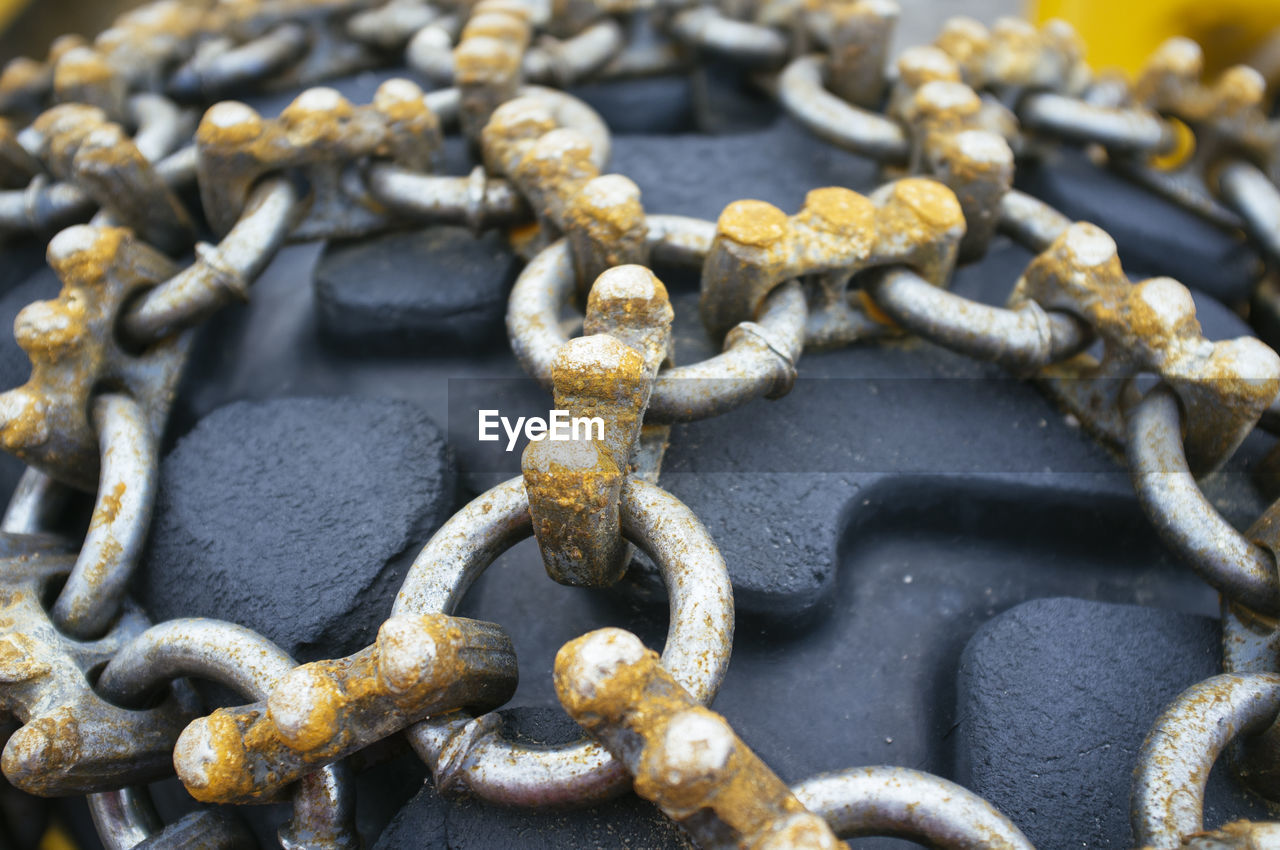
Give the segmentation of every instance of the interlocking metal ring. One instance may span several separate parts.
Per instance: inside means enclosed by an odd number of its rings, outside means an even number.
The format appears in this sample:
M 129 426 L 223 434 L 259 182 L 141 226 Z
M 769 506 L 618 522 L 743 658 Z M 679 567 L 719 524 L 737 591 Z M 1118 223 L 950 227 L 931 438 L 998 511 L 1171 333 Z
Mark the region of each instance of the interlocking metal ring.
M 669 597 L 670 623 L 662 659 L 664 668 L 703 705 L 710 702 L 720 687 L 730 656 L 734 618 L 732 590 L 723 558 L 701 522 L 683 503 L 662 489 L 633 477 L 622 488 L 621 509 L 624 536 L 651 555 L 661 572 Z M 553 747 L 527 745 L 501 736 L 501 716 L 491 713 L 474 718 L 461 712 L 425 721 L 408 730 L 410 742 L 430 768 L 441 793 L 466 791 L 492 803 L 520 806 L 589 805 L 623 791 L 629 785 L 625 769 L 599 745 L 585 740 Z M 533 533 L 523 478 L 517 477 L 498 485 L 472 501 L 443 525 L 415 560 L 396 599 L 392 614 L 452 613 L 472 582 L 507 548 Z
M 841 838 L 880 836 L 901 838 L 944 850 L 1034 850 L 1034 846 L 1011 821 L 985 800 L 962 786 L 931 774 L 903 767 L 876 766 L 854 768 L 821 774 L 792 786 L 792 791 L 808 809 L 822 816 Z
M 1182 693 L 1157 720 L 1140 751 L 1132 792 L 1131 821 L 1136 845 L 1157 850 L 1170 850 L 1183 846 L 1185 840 L 1203 830 L 1204 788 L 1214 763 L 1234 738 L 1260 732 L 1273 723 L 1280 710 L 1280 674 L 1222 674 L 1198 683 Z
M 236 624 L 201 618 L 173 619 L 148 629 L 122 648 L 103 669 L 97 687 L 107 697 L 122 703 L 144 697 L 159 685 L 178 677 L 191 676 L 212 680 L 237 691 L 254 700 L 264 700 L 278 681 L 297 666 L 293 659 L 264 636 Z M 281 828 L 279 838 L 284 850 L 353 850 L 360 845 L 354 827 L 354 802 L 347 767 L 340 763 L 325 766 L 299 781 L 293 794 L 294 818 Z
M 787 393 L 795 381 L 795 365 L 803 349 L 807 311 L 804 295 L 797 283 L 777 287 L 765 301 L 755 322 L 742 322 L 726 335 L 724 352 L 703 362 L 661 371 L 651 393 L 645 423 L 664 424 L 693 421 L 717 415 L 761 396 L 776 398 Z M 568 339 L 559 322 L 560 312 L 572 297 L 575 287 L 573 259 L 568 241 L 563 239 L 550 245 L 529 262 L 517 280 L 510 295 L 507 325 L 512 348 L 527 372 L 549 388 L 555 356 Z M 645 218 L 653 263 L 700 266 L 715 237 L 715 225 L 705 220 L 669 215 L 650 215 Z

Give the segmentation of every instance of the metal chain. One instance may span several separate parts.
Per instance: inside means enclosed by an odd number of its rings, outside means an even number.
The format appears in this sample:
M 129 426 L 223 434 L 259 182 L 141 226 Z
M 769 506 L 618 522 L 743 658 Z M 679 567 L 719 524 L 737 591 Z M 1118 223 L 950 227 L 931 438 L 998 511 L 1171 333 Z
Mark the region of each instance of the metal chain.
M 1251 337 L 1211 344 L 1201 336 L 1188 290 L 1169 278 L 1130 283 L 1109 236 L 1011 188 L 1016 160 L 1057 139 L 1098 146 L 1111 164 L 1211 218 L 1239 224 L 1280 263 L 1280 126 L 1263 114 L 1261 77 L 1241 67 L 1204 86 L 1198 47 L 1179 39 L 1160 48 L 1133 86 L 1089 73 L 1080 41 L 1065 23 L 947 21 L 935 45 L 904 50 L 890 76 L 885 51 L 899 12 L 892 0 L 807 0 L 803 3 L 480 0 L 477 4 L 394 0 L 159 0 L 123 16 L 93 42 L 59 38 L 44 61 L 14 60 L 0 75 L 0 240 L 67 226 L 48 245 L 63 293 L 23 310 L 14 333 L 33 363 L 31 381 L 0 395 L 0 445 L 29 463 L 0 532 L 0 706 L 22 724 L 4 746 L 4 776 L 31 794 L 85 793 L 108 847 L 240 846 L 246 839 L 235 819 L 209 809 L 162 827 L 139 784 L 175 770 L 197 801 L 246 804 L 292 796 L 295 817 L 279 836 L 283 847 L 356 847 L 346 757 L 403 729 L 440 790 L 516 806 L 587 805 L 634 786 L 706 847 L 838 847 L 840 838 L 887 833 L 945 847 L 1030 848 L 1017 827 L 983 800 L 946 780 L 903 768 L 860 767 L 786 787 L 709 708 L 730 661 L 735 609 L 725 561 L 695 514 L 657 483 L 670 427 L 789 392 L 803 350 L 913 334 L 1031 379 L 1128 462 L 1140 502 L 1165 541 L 1223 594 L 1226 672 L 1185 692 L 1158 721 L 1138 758 L 1132 809 L 1137 840 L 1152 847 L 1263 847 L 1280 826 L 1241 823 L 1202 835 L 1203 781 L 1233 736 L 1246 736 L 1240 773 L 1258 791 L 1280 802 L 1280 651 L 1276 505 L 1243 536 L 1218 515 L 1195 481 L 1224 463 L 1254 427 L 1280 423 L 1280 357 Z M 346 658 L 299 665 L 263 637 L 233 623 L 182 619 L 151 626 L 124 591 L 148 531 L 161 436 L 195 326 L 250 288 L 284 242 L 365 235 L 409 222 L 462 222 L 476 231 L 520 224 L 527 264 L 511 294 L 506 322 L 514 355 L 564 409 L 605 420 L 602 442 L 529 443 L 519 476 L 484 493 L 451 517 L 418 555 L 374 644 Z M 726 57 L 756 75 L 795 119 L 825 141 L 883 163 L 885 184 L 868 197 L 840 187 L 814 188 L 794 215 L 755 200 L 731 203 L 715 222 L 646 213 L 635 182 L 607 172 L 609 129 L 588 106 L 553 86 L 702 68 L 704 57 Z M 661 658 L 622 630 L 595 631 L 565 645 L 556 663 L 556 693 L 590 738 L 537 748 L 503 735 L 498 709 L 515 690 L 516 658 L 502 626 L 451 616 L 470 584 L 508 546 L 534 534 L 552 580 L 597 588 L 617 582 L 637 544 L 657 562 L 670 600 L 670 628 Z M 954 266 L 980 258 L 1000 231 L 1037 253 L 1002 308 L 974 303 L 946 290 Z M 235 100 L 189 110 L 237 91 L 295 89 L 351 71 L 402 63 L 439 88 L 427 93 L 405 78 L 384 82 L 369 105 L 353 105 L 331 88 L 307 88 L 274 120 Z M 700 319 L 723 353 L 698 364 L 673 364 L 671 302 L 649 263 L 701 269 Z M 68 487 L 98 494 L 78 556 L 45 531 Z M 467 178 L 432 173 L 449 128 L 464 135 L 482 162 Z M 200 716 L 187 676 L 218 680 L 254 702 Z M 583 310 L 583 336 L 569 339 L 559 319 L 570 304 Z M 178 191 L 196 183 L 202 210 L 188 211 Z M 202 218 L 220 242 L 194 242 Z

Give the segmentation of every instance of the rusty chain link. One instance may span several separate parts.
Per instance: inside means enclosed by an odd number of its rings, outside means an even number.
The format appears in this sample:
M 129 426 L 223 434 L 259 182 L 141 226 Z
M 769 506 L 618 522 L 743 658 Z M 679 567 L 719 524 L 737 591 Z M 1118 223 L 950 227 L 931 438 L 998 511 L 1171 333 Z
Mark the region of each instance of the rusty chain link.
M 432 772 L 436 790 L 514 806 L 585 806 L 633 787 L 707 847 L 834 848 L 852 836 L 894 835 L 941 847 L 1029 850 L 1029 840 L 987 801 L 944 779 L 901 767 L 855 767 L 787 787 L 708 706 L 731 661 L 735 603 L 724 559 L 697 515 L 658 483 L 671 426 L 789 393 L 803 351 L 913 334 L 1029 379 L 1127 463 L 1139 501 L 1165 542 L 1223 595 L 1225 673 L 1188 689 L 1159 718 L 1137 759 L 1131 808 L 1135 837 L 1149 848 L 1273 847 L 1278 824 L 1237 823 L 1203 834 L 1203 786 L 1213 763 L 1239 737 L 1237 771 L 1253 789 L 1280 804 L 1280 514 L 1275 505 L 1243 534 L 1220 516 L 1196 480 L 1222 466 L 1255 427 L 1280 425 L 1280 356 L 1253 337 L 1211 343 L 1202 336 L 1188 289 L 1170 278 L 1130 282 L 1110 236 L 1011 188 L 1017 161 L 1056 139 L 1095 146 L 1108 163 L 1207 217 L 1242 227 L 1274 265 L 1280 261 L 1280 124 L 1263 111 L 1263 78 L 1241 66 L 1206 85 L 1198 46 L 1181 39 L 1163 45 L 1133 84 L 1092 74 L 1070 26 L 951 19 L 933 45 L 908 48 L 886 68 L 898 6 L 891 0 L 697 4 L 683 0 L 480 0 L 474 4 L 417 0 L 157 0 L 127 14 L 94 40 L 59 38 L 43 60 L 14 59 L 0 74 L 0 241 L 45 236 L 62 293 L 21 311 L 14 335 L 32 362 L 31 380 L 0 395 L 0 445 L 29 464 L 0 532 L 0 708 L 19 722 L 0 759 L 6 779 L 30 794 L 85 794 L 107 847 L 238 847 L 248 839 L 234 815 L 206 808 L 164 827 L 142 785 L 174 772 L 201 803 L 293 802 L 293 817 L 278 836 L 284 848 L 357 847 L 348 756 L 401 731 Z M 570 413 L 603 421 L 603 440 L 530 441 L 518 477 L 489 489 L 453 515 L 418 554 L 374 643 L 350 656 L 300 665 L 264 637 L 233 623 L 196 619 L 150 624 L 125 589 L 149 530 L 160 442 L 196 326 L 251 287 L 285 242 L 365 236 L 413 221 L 507 229 L 528 261 L 511 291 L 506 320 L 514 356 Z M 588 105 L 553 87 L 700 68 L 706 57 L 727 58 L 766 82 L 784 109 L 818 138 L 881 163 L 882 187 L 865 196 L 841 187 L 814 187 L 794 214 L 752 199 L 728 204 L 716 222 L 647 213 L 637 184 L 608 171 L 610 130 Z M 551 580 L 596 589 L 617 584 L 638 545 L 659 567 L 671 618 L 661 657 L 622 629 L 598 630 L 565 644 L 554 666 L 557 696 L 590 738 L 550 748 L 505 735 L 498 713 L 518 681 L 516 655 L 503 626 L 452 615 L 469 586 L 506 548 L 532 534 Z M 1036 253 L 1002 308 L 975 303 L 947 290 L 955 265 L 980 259 L 999 231 Z M 699 319 L 721 354 L 687 366 L 673 362 L 673 305 L 652 264 L 700 269 Z M 357 70 L 400 64 L 434 88 L 390 78 L 365 105 L 316 84 Z M 97 495 L 78 553 L 47 532 L 69 487 Z M 459 132 L 479 162 L 468 177 L 437 174 L 446 133 Z M 185 677 L 215 680 L 251 701 L 205 713 Z M 274 119 L 224 96 L 307 87 Z M 582 335 L 569 338 L 564 313 L 582 315 Z M 631 39 L 636 21 L 646 20 L 657 39 Z M 193 183 L 201 209 L 184 206 Z

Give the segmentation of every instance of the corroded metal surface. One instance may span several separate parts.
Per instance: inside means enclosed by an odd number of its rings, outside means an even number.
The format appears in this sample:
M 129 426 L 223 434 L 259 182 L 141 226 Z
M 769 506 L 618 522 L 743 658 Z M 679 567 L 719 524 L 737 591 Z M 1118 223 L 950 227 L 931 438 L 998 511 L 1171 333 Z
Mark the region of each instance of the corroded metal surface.
M 882 334 L 885 329 L 874 313 L 854 306 L 846 291 L 852 276 L 876 266 L 906 265 L 934 284 L 943 285 L 949 277 L 964 230 L 964 218 L 954 194 L 940 183 L 911 177 L 885 186 L 868 198 L 846 189 L 831 187 L 809 191 L 803 210 L 789 217 L 771 205 L 757 201 L 741 201 L 728 206 L 717 221 L 716 234 L 703 265 L 703 284 L 700 310 L 704 325 L 717 338 L 740 322 L 754 320 L 766 296 L 786 279 L 812 275 L 819 282 L 816 296 L 811 299 L 806 345 L 832 346 Z
M 601 629 L 567 643 L 557 654 L 555 672 L 556 693 L 569 714 L 628 768 L 638 795 L 655 803 L 665 814 L 682 824 L 701 846 L 711 848 L 748 847 L 829 850 L 844 846 L 821 818 L 808 811 L 775 774 L 736 736 L 724 718 L 704 707 L 663 668 L 657 653 L 645 648 L 639 639 L 622 629 Z
M 271 690 L 298 665 L 272 642 L 246 628 L 217 620 L 199 619 L 170 620 L 137 634 L 110 659 L 99 678 L 98 689 L 121 704 L 140 703 L 170 680 L 190 675 L 213 680 L 258 701 L 268 699 Z M 280 841 L 285 850 L 308 847 L 330 850 L 353 850 L 360 845 L 354 827 L 354 801 L 348 769 L 339 762 L 305 775 L 292 787 L 293 818 L 280 829 Z M 205 773 L 203 785 L 218 771 L 217 752 L 195 746 L 188 736 L 187 746 L 173 749 L 173 761 L 185 761 L 192 774 Z
M 67 103 L 48 110 L 35 120 L 29 131 L 34 137 L 36 154 L 48 167 L 53 176 L 81 189 L 123 225 L 128 226 L 144 239 L 158 247 L 172 251 L 190 241 L 194 226 L 186 211 L 151 162 L 120 125 L 108 120 L 104 110 L 81 103 Z
M 1231 599 L 1263 613 L 1280 613 L 1280 579 L 1277 575 L 1275 554 L 1232 528 L 1201 492 L 1189 466 L 1183 443 L 1183 414 L 1173 391 L 1167 387 L 1157 387 L 1141 401 L 1129 417 L 1128 459 L 1136 491 L 1149 517 L 1166 542 L 1208 581 Z
M 207 110 L 196 133 L 201 199 L 210 224 L 220 233 L 228 232 L 246 207 L 253 184 L 268 173 L 300 170 L 312 185 L 307 218 L 295 227 L 293 238 L 324 235 L 357 235 L 384 224 L 383 212 L 365 196 L 362 186 L 354 190 L 343 177 L 343 165 L 350 160 L 374 156 L 416 170 L 427 170 L 439 154 L 443 142 L 438 120 L 427 105 L 420 88 L 409 80 L 395 79 L 383 83 L 369 106 L 355 107 L 334 89 L 316 88 L 303 92 L 275 119 L 264 119 L 250 107 L 230 100 Z
M 636 185 L 621 175 L 599 175 L 600 167 L 607 157 L 607 148 L 601 151 L 592 136 L 557 117 L 553 104 L 534 94 L 510 99 L 488 114 L 480 137 L 487 169 L 507 177 L 529 201 L 539 225 L 537 244 L 546 246 L 562 232 L 567 234 L 573 249 L 580 296 L 586 293 L 588 283 L 611 266 L 647 261 L 645 219 Z
M 667 424 L 715 416 L 758 397 L 778 398 L 788 393 L 796 377 L 795 364 L 802 352 L 808 307 L 804 295 L 797 284 L 782 284 L 765 297 L 755 321 L 742 321 L 724 335 L 724 353 L 699 363 L 660 370 L 650 398 L 646 419 L 653 424 Z M 552 244 L 531 260 L 511 291 L 506 322 L 513 351 L 530 374 L 549 387 L 555 356 L 568 340 L 557 319 L 562 306 L 570 300 L 574 284 L 571 248 L 566 239 Z M 655 262 L 662 261 L 688 266 L 700 266 L 713 241 L 714 227 L 708 222 L 673 216 L 648 216 L 649 248 Z
M 482 710 L 502 705 L 514 691 L 517 675 L 515 656 L 509 640 L 497 625 L 439 615 L 394 617 L 383 624 L 375 644 L 349 657 L 301 665 L 280 678 L 263 701 L 219 710 L 191 722 L 176 743 L 174 762 L 179 776 L 195 799 L 211 803 L 246 803 L 273 799 L 286 787 L 322 765 L 331 764 L 426 717 L 464 707 Z
M 1277 508 L 1242 534 L 1222 517 L 1194 477 L 1222 468 L 1256 426 L 1280 422 L 1280 357 L 1257 339 L 1205 340 L 1187 289 L 1169 278 L 1129 282 L 1109 236 L 1011 188 L 1015 165 L 1061 140 L 1090 146 L 1094 161 L 1154 186 L 1220 227 L 1241 228 L 1276 262 L 1280 123 L 1268 116 L 1262 75 L 1238 65 L 1206 84 L 1199 48 L 1183 39 L 1162 46 L 1133 85 L 1089 71 L 1080 39 L 1067 24 L 951 19 L 932 45 L 906 49 L 889 74 L 888 46 L 901 9 L 891 0 L 806 0 L 800 3 L 487 0 L 434 4 L 419 0 L 159 0 L 123 16 L 98 38 L 62 37 L 41 60 L 14 60 L 0 74 L 0 236 L 7 240 L 72 224 L 49 242 L 48 258 L 64 289 L 18 314 L 14 335 L 32 362 L 31 381 L 0 396 L 0 444 L 30 465 L 6 513 L 0 543 L 0 706 L 22 723 L 6 742 L 2 767 L 13 784 L 39 794 L 87 793 L 100 834 L 111 847 L 232 847 L 246 840 L 234 818 L 204 810 L 162 827 L 138 783 L 176 770 L 198 799 L 241 804 L 293 798 L 282 847 L 355 847 L 347 758 L 404 729 L 441 790 L 515 806 L 590 805 L 634 784 L 705 846 L 837 847 L 839 837 L 884 833 L 945 847 L 1029 850 L 1027 839 L 987 802 L 940 778 L 902 768 L 854 768 L 787 788 L 706 705 L 724 680 L 734 631 L 733 592 L 718 548 L 692 510 L 657 485 L 670 427 L 790 392 L 803 350 L 914 335 L 1031 378 L 1111 449 L 1124 451 L 1140 503 L 1168 545 L 1223 594 L 1225 674 L 1191 688 L 1160 718 L 1138 759 L 1132 810 L 1137 840 L 1153 847 L 1258 848 L 1275 844 L 1275 824 L 1239 823 L 1200 832 L 1204 778 L 1232 738 L 1242 737 L 1235 769 L 1260 794 L 1279 799 Z M 503 228 L 528 263 L 511 294 L 506 323 L 516 357 L 570 416 L 601 420 L 600 439 L 530 442 L 519 477 L 489 490 L 456 513 L 419 554 L 375 643 L 351 656 L 299 665 L 263 637 L 229 622 L 178 619 L 151 628 L 124 590 L 147 534 L 161 439 L 194 327 L 250 288 L 286 240 L 357 237 L 413 221 Z M 883 187 L 866 197 L 841 187 L 812 187 L 796 214 L 750 198 L 728 204 L 716 223 L 647 213 L 636 182 L 607 170 L 610 128 L 580 99 L 526 82 L 568 85 L 681 71 L 704 96 L 711 60 L 742 71 L 818 137 L 880 162 Z M 500 626 L 450 616 L 469 585 L 507 546 L 533 533 L 551 579 L 598 589 L 619 582 L 636 543 L 656 561 L 670 599 L 670 628 L 661 658 L 617 629 L 588 634 L 562 650 L 555 683 L 568 710 L 596 738 L 548 748 L 512 739 L 495 712 L 515 690 L 515 653 Z M 982 258 L 999 231 L 1037 252 L 1002 309 L 947 291 L 955 265 Z M 442 90 L 391 78 L 362 106 L 327 88 L 307 88 L 275 119 L 223 95 L 291 88 L 402 60 Z M 700 269 L 700 319 L 721 354 L 683 367 L 673 363 L 673 306 L 651 263 Z M 40 534 L 62 514 L 68 485 L 97 495 L 78 555 Z M 253 701 L 198 717 L 181 676 L 213 678 Z M 438 173 L 446 128 L 457 127 L 482 161 L 468 176 Z M 184 205 L 193 180 L 217 246 L 195 242 L 202 218 Z M 569 338 L 562 319 L 572 304 L 583 312 L 582 336 Z
M 1222 674 L 1194 686 L 1179 696 L 1157 720 L 1140 753 L 1133 786 L 1132 823 L 1137 844 L 1155 849 L 1178 847 L 1203 830 L 1204 787 L 1213 764 L 1233 738 L 1261 731 L 1273 722 L 1280 711 L 1280 674 Z M 1236 831 L 1236 838 L 1248 834 L 1248 829 Z
M 130 710 L 103 699 L 88 685 L 87 672 L 109 660 L 149 625 L 137 606 L 127 605 L 106 634 L 85 643 L 60 632 L 41 604 L 49 586 L 71 571 L 73 558 L 58 551 L 49 541 L 34 537 L 5 534 L 0 541 L 4 551 L 2 590 L 4 607 L 0 622 L 0 706 L 22 723 L 8 739 L 0 761 L 6 780 L 30 794 L 54 796 L 102 791 L 162 777 L 170 770 L 170 754 L 178 734 L 193 711 L 191 700 L 169 695 L 158 708 Z
M 647 458 L 648 469 L 639 469 L 642 421 L 659 367 L 668 359 L 671 344 L 670 329 L 673 313 L 664 285 L 648 270 L 640 266 L 615 266 L 598 277 L 590 292 L 583 336 L 564 343 L 553 369 L 554 404 L 572 419 L 586 422 L 582 431 L 572 430 L 568 441 L 545 439 L 528 444 L 521 461 L 534 529 L 550 577 L 564 584 L 602 587 L 615 583 L 624 573 L 631 553 L 621 534 L 620 492 L 628 474 L 645 472 L 655 481 L 669 429 L 651 425 L 649 438 L 659 449 Z M 598 433 L 592 431 L 592 419 L 599 419 Z
M 23 309 L 15 323 L 15 337 L 32 362 L 32 378 L 23 386 L 0 394 L 0 444 L 29 464 L 66 483 L 93 492 L 98 485 L 98 441 L 89 415 L 91 394 L 104 384 L 122 388 L 143 405 L 152 439 L 160 437 L 190 339 L 183 335 L 171 336 L 135 354 L 122 347 L 112 331 L 122 304 L 148 287 L 173 276 L 176 269 L 168 259 L 123 228 L 76 226 L 60 232 L 49 245 L 48 260 L 64 284 L 58 300 L 37 302 Z
M 1280 359 L 1269 347 L 1250 336 L 1211 344 L 1202 337 L 1189 290 L 1170 278 L 1156 278 L 1131 285 L 1121 268 L 1114 241 L 1098 227 L 1082 223 L 1071 226 L 1031 263 L 1009 300 L 1015 306 L 1032 299 L 1043 307 L 1073 313 L 1086 321 L 1105 343 L 1101 359 L 1085 353 L 1041 370 L 1038 377 L 1048 392 L 1101 438 L 1120 446 L 1124 441 L 1124 409 L 1135 400 L 1134 377 L 1151 373 L 1163 379 L 1178 397 L 1186 413 L 1184 444 L 1191 469 L 1198 475 L 1219 468 L 1240 444 L 1280 390 Z
M 657 562 L 669 596 L 670 624 L 662 661 L 699 702 L 711 701 L 728 667 L 734 621 L 732 592 L 720 553 L 696 516 L 667 492 L 633 477 L 626 481 L 621 498 L 623 536 L 643 547 Z M 444 717 L 427 721 L 410 730 L 410 742 L 431 767 L 438 788 L 447 793 L 469 792 L 496 803 L 511 805 L 585 805 L 617 794 L 625 785 L 625 773 L 603 748 L 585 741 L 554 747 L 536 747 L 502 737 L 500 717 L 490 714 L 477 717 Z M 474 499 L 437 532 L 415 561 L 397 598 L 393 613 L 451 612 L 473 580 L 502 551 L 533 531 L 523 481 L 517 477 Z

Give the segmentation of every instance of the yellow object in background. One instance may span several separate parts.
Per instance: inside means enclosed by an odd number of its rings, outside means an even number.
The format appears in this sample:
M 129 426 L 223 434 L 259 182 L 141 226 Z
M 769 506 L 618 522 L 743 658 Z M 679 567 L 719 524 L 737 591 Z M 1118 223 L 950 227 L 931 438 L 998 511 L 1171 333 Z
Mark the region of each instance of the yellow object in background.
M 1088 46 L 1087 60 L 1094 69 L 1121 68 L 1131 75 L 1140 70 L 1148 56 L 1163 42 L 1172 36 L 1186 36 L 1198 42 L 1204 50 L 1206 74 L 1211 77 L 1228 66 L 1242 62 L 1280 25 L 1280 0 L 1110 0 L 1033 0 L 1032 17 L 1039 22 L 1052 18 L 1063 18 L 1074 25 Z
M 4 30 L 28 4 L 30 0 L 0 0 L 0 31 Z
M 52 823 L 41 839 L 38 850 L 77 850 L 77 846 L 62 827 L 56 823 Z

